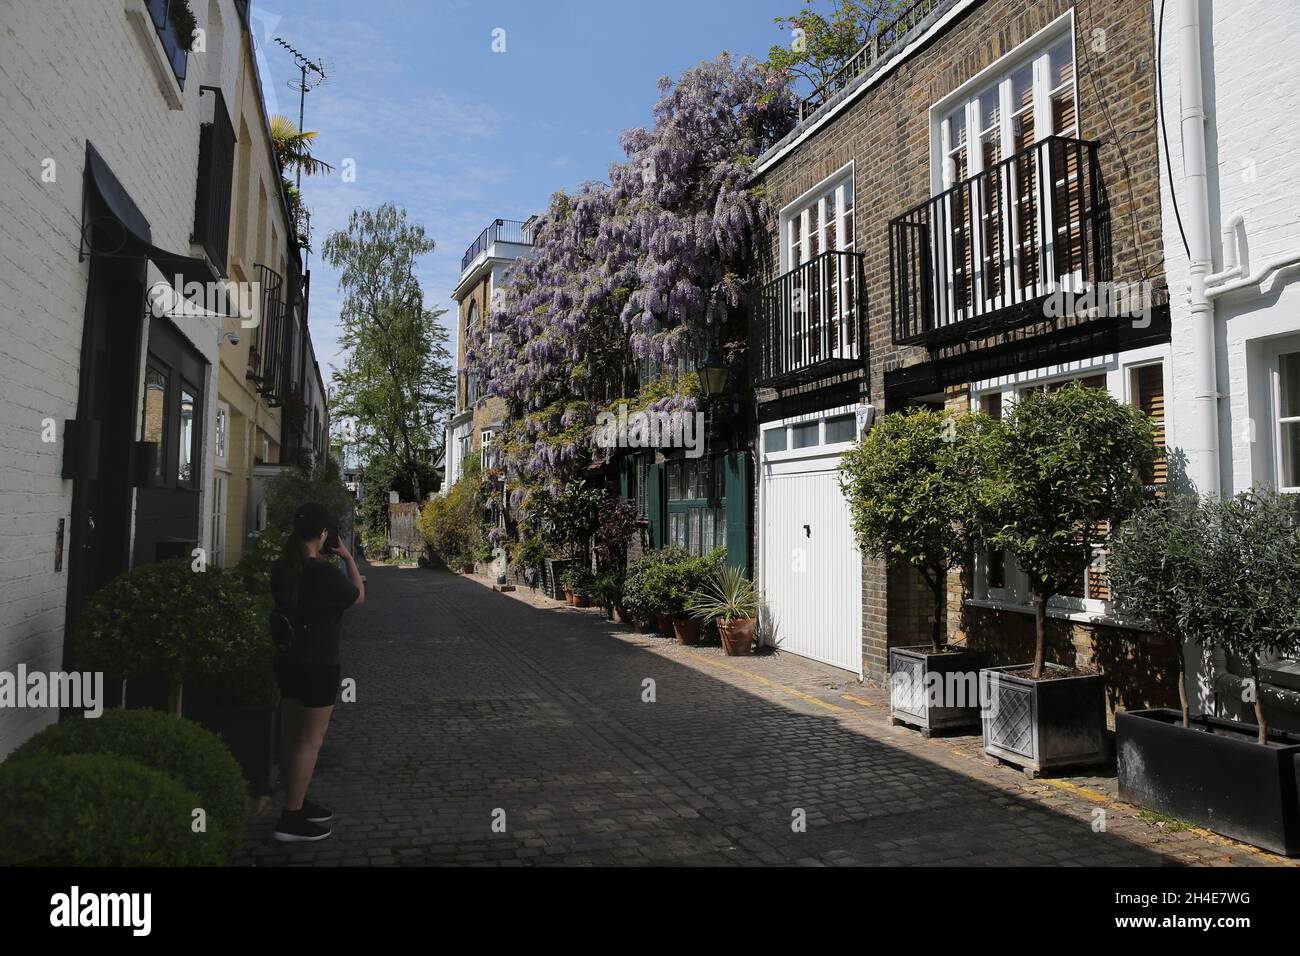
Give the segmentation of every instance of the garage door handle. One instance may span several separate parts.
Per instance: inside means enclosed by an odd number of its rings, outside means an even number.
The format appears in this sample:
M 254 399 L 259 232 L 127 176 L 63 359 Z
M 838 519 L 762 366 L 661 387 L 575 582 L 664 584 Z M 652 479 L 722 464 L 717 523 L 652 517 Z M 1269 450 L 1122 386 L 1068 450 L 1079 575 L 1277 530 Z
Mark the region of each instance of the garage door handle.
M 804 527 L 806 537 L 810 538 L 811 534 L 810 525 L 806 524 L 802 526 Z

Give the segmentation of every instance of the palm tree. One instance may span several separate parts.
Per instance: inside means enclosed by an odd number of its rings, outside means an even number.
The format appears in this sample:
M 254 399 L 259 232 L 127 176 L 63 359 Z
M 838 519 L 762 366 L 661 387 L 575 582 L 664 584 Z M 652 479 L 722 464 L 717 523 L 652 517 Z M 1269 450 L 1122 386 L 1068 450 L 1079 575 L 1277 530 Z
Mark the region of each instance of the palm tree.
M 274 149 L 283 174 L 297 172 L 309 175 L 330 171 L 333 167 L 311 155 L 311 142 L 318 134 L 314 131 L 300 131 L 292 120 L 282 115 L 276 115 L 270 119 L 271 135 Z

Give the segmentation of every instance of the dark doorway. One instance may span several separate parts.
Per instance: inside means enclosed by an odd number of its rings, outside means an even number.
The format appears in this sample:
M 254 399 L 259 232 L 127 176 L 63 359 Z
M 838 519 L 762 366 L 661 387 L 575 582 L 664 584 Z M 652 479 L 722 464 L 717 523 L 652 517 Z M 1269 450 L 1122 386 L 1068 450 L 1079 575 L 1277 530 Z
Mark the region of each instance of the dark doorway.
M 128 568 L 130 563 L 131 455 L 134 433 L 139 349 L 144 306 L 144 260 L 95 257 L 90 259 L 87 301 L 80 364 L 77 422 L 72 441 L 76 443 L 70 545 L 66 635 L 74 634 L 76 617 L 83 600 Z M 69 656 L 69 641 L 65 641 L 65 657 Z

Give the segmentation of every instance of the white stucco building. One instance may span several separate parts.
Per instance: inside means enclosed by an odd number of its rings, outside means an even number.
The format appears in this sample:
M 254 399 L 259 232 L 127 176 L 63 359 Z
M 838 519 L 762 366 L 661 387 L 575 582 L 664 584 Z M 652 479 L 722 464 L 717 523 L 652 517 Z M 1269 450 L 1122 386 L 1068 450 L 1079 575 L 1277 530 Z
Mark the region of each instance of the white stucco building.
M 1295 158 L 1300 149 L 1300 125 L 1293 120 L 1300 108 L 1300 5 L 1262 0 L 1154 0 L 1168 157 L 1161 171 L 1164 248 L 1171 303 L 1172 393 L 1171 448 L 1185 454 L 1188 481 L 1201 493 L 1231 495 L 1260 485 L 1300 493 L 1300 185 Z M 1241 682 L 1231 662 L 1220 658 L 1212 668 L 1200 667 L 1199 705 L 1237 714 Z M 1266 672 L 1264 693 L 1300 715 L 1300 667 L 1282 662 Z M 1299 716 L 1278 725 L 1300 726 Z

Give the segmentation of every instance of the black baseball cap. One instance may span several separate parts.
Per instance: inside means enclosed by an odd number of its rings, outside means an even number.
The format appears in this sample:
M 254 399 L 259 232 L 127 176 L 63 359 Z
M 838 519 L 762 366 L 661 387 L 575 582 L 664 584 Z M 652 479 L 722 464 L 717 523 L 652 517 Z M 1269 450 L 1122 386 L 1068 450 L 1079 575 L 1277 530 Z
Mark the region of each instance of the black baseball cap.
M 309 539 L 319 534 L 322 529 L 327 529 L 331 532 L 335 531 L 337 526 L 333 516 L 327 508 L 319 503 L 309 502 L 300 506 L 294 514 L 293 523 L 293 531 L 296 536 L 303 539 Z

